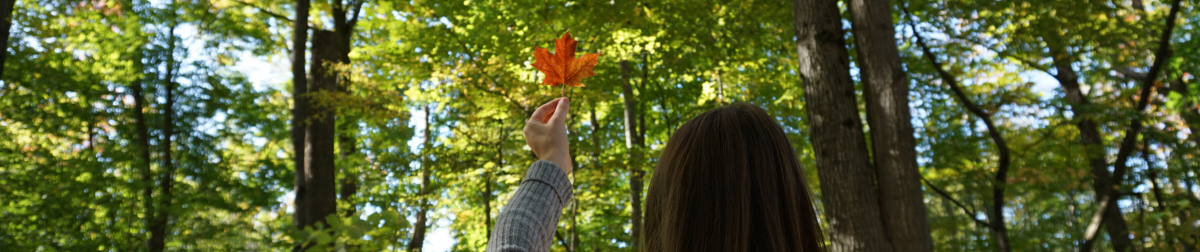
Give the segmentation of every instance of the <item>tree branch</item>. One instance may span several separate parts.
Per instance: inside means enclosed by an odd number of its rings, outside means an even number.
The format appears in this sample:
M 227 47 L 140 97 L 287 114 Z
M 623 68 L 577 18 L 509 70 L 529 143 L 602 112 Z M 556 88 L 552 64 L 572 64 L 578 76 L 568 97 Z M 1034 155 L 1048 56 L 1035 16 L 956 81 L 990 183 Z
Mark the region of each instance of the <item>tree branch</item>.
M 476 61 L 471 58 L 476 57 L 475 52 L 470 49 L 457 35 L 454 31 L 448 29 L 452 39 L 460 45 L 466 53 L 468 57 L 468 61 L 477 69 L 482 69 Z M 522 109 L 523 105 L 517 103 L 515 99 L 510 98 L 506 93 L 500 92 L 483 87 L 475 86 L 479 89 L 485 92 L 494 94 L 499 96 L 505 99 L 510 101 L 510 105 L 512 105 L 518 109 Z M 499 83 L 495 77 L 485 71 L 481 71 L 479 72 L 489 79 L 492 83 L 499 84 Z
M 1135 69 L 1131 67 L 1117 67 L 1112 69 L 1126 78 L 1131 80 L 1136 81 L 1142 82 L 1147 81 L 1148 75 L 1145 73 L 1139 72 Z M 1185 96 L 1189 94 L 1186 89 L 1186 86 L 1183 81 L 1182 77 L 1174 79 L 1168 82 L 1166 88 L 1170 92 L 1175 92 Z M 1160 93 L 1163 91 L 1159 91 Z
M 1118 187 L 1121 183 L 1125 174 L 1128 170 L 1127 161 L 1135 146 L 1136 140 L 1143 126 L 1142 121 L 1143 113 L 1148 105 L 1154 81 L 1165 63 L 1170 56 L 1170 40 L 1175 24 L 1175 20 L 1178 15 L 1181 0 L 1174 0 L 1168 15 L 1165 28 L 1161 35 L 1158 47 L 1155 54 L 1155 58 L 1149 71 L 1143 79 L 1135 116 L 1130 123 L 1120 144 L 1114 166 L 1112 179 L 1114 187 Z M 1100 199 L 1104 201 L 1094 217 L 1085 234 L 1085 240 L 1081 250 L 1086 251 L 1090 249 L 1095 237 L 1094 230 L 1099 228 L 1108 205 L 1115 204 L 1118 197 L 1114 197 L 1115 188 L 1102 188 L 1103 195 L 1098 195 Z
M 956 200 L 946 192 L 940 189 L 927 180 L 923 178 L 920 179 L 930 188 L 945 199 L 950 201 L 954 204 L 958 206 L 967 216 L 977 223 L 986 227 L 991 228 L 992 226 L 989 222 L 975 218 L 975 211 L 969 209 L 962 203 Z
M 1022 63 L 1027 67 L 1033 68 L 1037 70 L 1041 71 L 1045 73 L 1050 74 L 1048 68 L 1044 67 L 1037 63 L 1026 59 L 1014 56 L 1009 56 L 1008 58 L 1016 60 Z
M 1158 175 L 1153 166 L 1152 154 L 1151 154 L 1149 138 L 1144 136 L 1143 140 L 1142 157 L 1146 164 L 1146 169 L 1148 174 L 1148 178 L 1152 187 L 1152 192 L 1155 197 L 1158 209 L 1161 211 L 1167 208 L 1161 188 L 1158 183 Z
M 934 67 L 942 81 L 948 85 L 961 104 L 969 111 L 983 121 L 990 137 L 997 148 L 999 158 L 992 188 L 992 208 L 990 220 L 993 225 L 989 225 L 992 231 L 996 233 L 999 246 L 1002 251 L 1010 251 L 1010 247 L 1005 226 L 1003 213 L 1005 188 L 1007 184 L 1007 173 L 1010 167 L 1011 159 L 1010 150 L 1007 143 L 1002 137 L 991 116 L 969 98 L 955 77 L 946 71 L 930 49 L 925 43 L 913 21 L 909 19 L 909 24 L 912 29 L 918 45 L 920 46 L 924 56 Z M 905 7 L 903 11 L 911 17 L 911 13 Z
M 1144 73 L 1137 72 L 1136 70 L 1131 67 L 1117 67 L 1113 69 L 1113 70 L 1125 76 L 1125 77 L 1133 79 L 1137 81 L 1144 81 L 1148 76 Z
M 1160 37 L 1159 46 L 1155 54 L 1155 58 L 1149 71 L 1142 80 L 1142 85 L 1136 110 L 1137 115 L 1133 119 L 1130 124 L 1120 145 L 1115 163 L 1113 176 L 1118 184 L 1127 170 L 1126 162 L 1135 147 L 1136 139 L 1143 126 L 1142 121 L 1143 113 L 1148 106 L 1155 80 L 1162 69 L 1164 64 L 1170 57 L 1170 41 L 1181 0 L 1173 0 L 1171 9 L 1167 18 L 1167 23 L 1165 29 Z
M 560 243 L 565 249 L 568 252 L 574 252 L 570 249 L 572 249 L 567 242 L 563 237 L 561 233 L 556 230 L 555 232 L 555 236 Z
M 244 6 L 251 7 L 265 14 L 267 14 L 278 19 L 280 19 L 285 20 L 289 22 L 293 22 L 293 20 L 283 15 L 272 12 L 262 7 L 254 5 L 250 3 L 240 0 L 232 0 Z
M 352 27 L 351 28 L 355 27 L 356 23 L 359 19 L 359 16 L 361 12 L 361 8 L 362 6 L 365 2 L 365 0 L 361 0 L 354 3 L 354 5 L 353 14 L 347 22 L 348 27 Z
M 1006 54 L 1002 51 L 985 45 L 981 42 L 972 40 L 969 38 L 964 39 L 965 40 L 973 44 L 984 48 L 1000 55 L 1004 58 L 1012 59 L 1017 61 L 1021 63 L 1026 67 L 1032 68 L 1036 70 L 1040 71 L 1049 75 L 1054 75 L 1050 73 L 1049 68 L 1045 67 L 1038 63 L 1027 59 L 1011 55 L 1002 56 Z M 916 33 L 915 27 L 913 32 Z
M 1041 135 L 1040 137 L 1028 144 L 1013 149 L 1017 152 L 1014 159 L 1022 159 L 1031 151 L 1033 147 L 1041 144 L 1047 139 L 1054 137 L 1051 132 L 1055 130 L 1062 125 L 1063 125 L 1069 122 L 1057 122 L 1051 124 L 1044 128 L 1038 130 Z

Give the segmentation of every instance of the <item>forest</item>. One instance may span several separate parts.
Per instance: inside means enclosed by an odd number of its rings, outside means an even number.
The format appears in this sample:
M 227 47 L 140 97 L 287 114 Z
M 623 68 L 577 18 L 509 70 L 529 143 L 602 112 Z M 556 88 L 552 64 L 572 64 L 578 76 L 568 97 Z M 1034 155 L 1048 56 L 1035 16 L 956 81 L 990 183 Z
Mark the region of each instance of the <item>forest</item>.
M 788 0 L 317 0 L 0 0 L 0 148 L 0 251 L 484 251 L 497 218 L 536 158 L 520 131 L 537 106 L 562 96 L 572 99 L 568 119 L 575 197 L 563 211 L 551 251 L 639 251 L 646 191 L 663 148 L 676 128 L 704 111 L 741 101 L 760 106 L 783 125 L 811 185 L 828 251 L 1200 251 L 1200 11 L 1200 2 L 1176 0 Z M 600 54 L 592 76 L 575 87 L 540 85 L 546 77 L 535 66 L 535 48 L 555 50 L 555 40 L 570 33 L 580 54 Z

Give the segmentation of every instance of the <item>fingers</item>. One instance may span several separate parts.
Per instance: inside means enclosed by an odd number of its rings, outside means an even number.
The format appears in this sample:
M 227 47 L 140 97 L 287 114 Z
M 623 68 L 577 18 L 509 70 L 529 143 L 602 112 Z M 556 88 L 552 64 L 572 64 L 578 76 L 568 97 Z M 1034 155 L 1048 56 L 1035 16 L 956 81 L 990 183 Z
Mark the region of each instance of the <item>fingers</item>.
M 560 124 L 564 124 L 567 116 L 569 112 L 570 103 L 569 99 L 564 97 L 565 98 L 560 98 L 556 108 L 553 112 L 553 116 L 548 120 Z
M 552 115 L 553 115 L 560 99 L 555 99 L 537 108 L 533 114 L 527 122 L 535 122 L 546 123 L 547 119 Z

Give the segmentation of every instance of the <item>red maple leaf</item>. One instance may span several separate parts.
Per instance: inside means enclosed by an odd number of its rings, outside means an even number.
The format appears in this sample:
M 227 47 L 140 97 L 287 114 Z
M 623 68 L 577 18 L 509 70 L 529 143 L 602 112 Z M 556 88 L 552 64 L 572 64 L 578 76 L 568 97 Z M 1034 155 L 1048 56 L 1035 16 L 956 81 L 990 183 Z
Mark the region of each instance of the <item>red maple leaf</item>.
M 544 73 L 545 77 L 541 84 L 546 85 L 557 86 L 565 84 L 574 87 L 585 87 L 581 82 L 584 78 L 590 77 L 595 75 L 593 69 L 597 62 L 599 54 L 591 54 L 585 53 L 581 58 L 575 58 L 575 53 L 577 42 L 572 38 L 568 32 L 564 34 L 561 38 L 555 40 L 556 53 L 550 53 L 547 49 L 541 48 L 535 46 L 535 62 L 531 65 Z

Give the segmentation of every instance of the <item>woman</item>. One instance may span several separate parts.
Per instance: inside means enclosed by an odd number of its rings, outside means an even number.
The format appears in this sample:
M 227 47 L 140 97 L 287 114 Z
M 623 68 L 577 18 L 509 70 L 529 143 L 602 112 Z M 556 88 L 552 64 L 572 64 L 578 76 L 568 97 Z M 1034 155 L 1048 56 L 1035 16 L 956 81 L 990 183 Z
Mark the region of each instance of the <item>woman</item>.
M 680 127 L 667 143 L 652 177 L 646 201 L 644 236 L 640 237 L 645 251 L 823 251 L 823 241 L 808 187 L 794 150 L 779 124 L 762 109 L 752 104 L 736 103 L 703 113 Z M 531 166 L 525 180 L 500 215 L 487 251 L 548 251 L 562 210 L 574 195 L 567 175 L 572 168 L 565 126 L 569 100 L 561 97 L 538 108 L 528 122 L 524 130 L 527 143 L 540 159 Z M 547 114 L 552 115 L 548 121 L 541 121 Z

